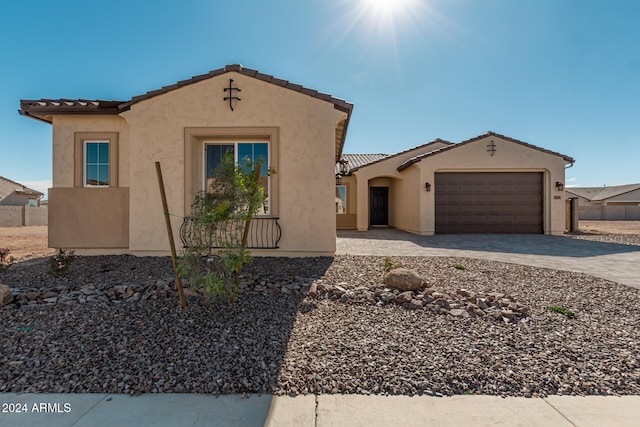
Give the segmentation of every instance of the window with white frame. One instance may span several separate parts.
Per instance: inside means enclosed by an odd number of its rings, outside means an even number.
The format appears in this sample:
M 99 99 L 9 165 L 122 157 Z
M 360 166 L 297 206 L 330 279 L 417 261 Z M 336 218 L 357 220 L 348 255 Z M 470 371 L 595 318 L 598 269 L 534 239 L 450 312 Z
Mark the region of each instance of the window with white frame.
M 219 167 L 228 153 L 233 154 L 235 162 L 242 167 L 248 164 L 254 164 L 259 161 L 262 163 L 259 184 L 262 188 L 266 197 L 264 205 L 258 210 L 258 215 L 270 215 L 270 206 L 269 197 L 270 193 L 269 160 L 269 143 L 265 141 L 222 141 L 220 142 L 206 142 L 205 147 L 204 172 L 205 170 L 204 186 L 205 193 L 211 191 L 216 169 Z
M 85 140 L 83 146 L 83 187 L 109 187 L 110 182 L 109 177 L 109 141 L 95 141 Z

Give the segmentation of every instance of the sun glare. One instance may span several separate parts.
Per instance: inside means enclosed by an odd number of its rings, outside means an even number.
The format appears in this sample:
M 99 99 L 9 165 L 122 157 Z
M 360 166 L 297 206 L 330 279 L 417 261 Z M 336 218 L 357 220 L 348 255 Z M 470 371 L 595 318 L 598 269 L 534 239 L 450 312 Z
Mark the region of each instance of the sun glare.
M 411 6 L 411 4 L 415 2 L 415 0 L 360 0 L 364 7 L 372 10 L 372 12 L 379 14 L 391 15 L 400 11 L 405 10 Z
M 347 39 L 351 38 L 363 43 L 362 46 L 380 53 L 396 55 L 400 47 L 408 41 L 410 43 L 431 27 L 433 18 L 433 9 L 432 4 L 436 0 L 335 0 L 341 10 L 335 13 L 337 17 L 329 34 L 333 44 L 338 45 Z
M 398 28 L 408 25 L 418 11 L 419 3 L 425 0 L 357 0 L 359 15 L 362 19 L 380 35 L 384 37 L 393 37 Z

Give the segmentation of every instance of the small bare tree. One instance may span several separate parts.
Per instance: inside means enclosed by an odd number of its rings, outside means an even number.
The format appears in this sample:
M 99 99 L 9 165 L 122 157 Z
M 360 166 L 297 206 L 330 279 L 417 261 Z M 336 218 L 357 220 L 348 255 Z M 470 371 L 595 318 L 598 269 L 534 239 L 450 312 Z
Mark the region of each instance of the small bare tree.
M 186 234 L 188 246 L 179 262 L 179 272 L 181 276 L 188 279 L 191 287 L 203 290 L 206 296 L 214 295 L 225 299 L 231 304 L 238 295 L 240 273 L 244 264 L 253 261 L 247 246 L 248 234 L 252 219 L 266 200 L 264 190 L 259 184 L 262 162 L 258 161 L 254 163 L 244 161 L 242 165 L 235 164 L 233 154 L 228 154 L 214 173 L 213 178 L 209 181 L 207 191 L 198 193 L 194 198 Z M 274 173 L 269 169 L 268 174 Z

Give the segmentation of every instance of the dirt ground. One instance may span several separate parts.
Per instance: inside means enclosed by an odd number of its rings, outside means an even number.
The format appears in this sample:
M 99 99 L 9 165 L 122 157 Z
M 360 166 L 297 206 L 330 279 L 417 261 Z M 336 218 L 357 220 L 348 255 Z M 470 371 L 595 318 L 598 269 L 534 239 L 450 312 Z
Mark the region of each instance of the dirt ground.
M 47 232 L 48 228 L 45 226 L 33 226 L 29 227 L 0 227 L 0 248 L 10 248 L 11 254 L 17 261 L 34 258 L 53 255 L 55 250 L 47 247 Z M 583 221 L 580 221 L 580 231 L 584 233 L 603 235 L 619 234 L 626 235 L 640 235 L 640 221 Z
M 16 261 L 53 255 L 56 251 L 47 247 L 47 242 L 48 226 L 30 226 L 28 227 L 0 227 L 0 248 L 6 248 L 10 249 L 10 256 L 14 257 Z
M 579 225 L 580 231 L 588 233 L 605 234 L 623 234 L 640 235 L 640 221 L 594 221 L 580 220 Z

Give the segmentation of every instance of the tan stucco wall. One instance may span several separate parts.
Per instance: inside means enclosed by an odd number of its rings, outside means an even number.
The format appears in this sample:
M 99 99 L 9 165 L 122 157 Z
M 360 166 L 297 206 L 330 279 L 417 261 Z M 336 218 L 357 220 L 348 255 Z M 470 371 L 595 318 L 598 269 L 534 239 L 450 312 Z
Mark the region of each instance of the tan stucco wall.
M 347 210 L 345 214 L 336 214 L 336 225 L 337 229 L 355 229 L 357 216 L 356 214 L 357 208 L 357 189 L 355 176 L 346 176 L 342 178 L 342 185 L 346 186 L 347 202 Z
M 49 247 L 68 249 L 99 248 L 118 248 L 127 253 L 129 238 L 129 188 L 51 188 L 49 192 L 49 213 L 48 242 Z
M 115 116 L 61 116 L 55 115 L 52 122 L 53 128 L 53 188 L 49 190 L 49 246 L 55 248 L 76 249 L 95 248 L 128 252 L 129 190 L 129 165 L 127 161 L 129 150 L 129 136 L 128 125 L 123 118 Z M 118 170 L 114 182 L 118 186 L 113 188 L 82 188 L 83 157 L 76 137 L 78 133 L 105 134 L 117 135 L 117 153 L 111 152 L 110 159 L 116 159 L 116 165 L 111 164 L 111 171 Z
M 130 164 L 135 165 L 130 174 L 130 250 L 140 254 L 168 250 L 168 241 L 165 232 L 154 162 L 161 161 L 170 213 L 180 216 L 185 214 L 185 176 L 190 177 L 192 171 L 185 170 L 185 128 L 192 128 L 256 128 L 274 127 L 278 128 L 278 152 L 270 154 L 278 159 L 277 179 L 279 188 L 277 212 L 282 230 L 281 248 L 267 253 L 274 255 L 287 253 L 310 254 L 331 254 L 335 252 L 335 236 L 336 220 L 332 202 L 335 192 L 335 180 L 332 172 L 335 162 L 335 127 L 347 114 L 334 109 L 333 104 L 236 73 L 227 73 L 138 103 L 121 115 L 128 121 L 130 132 Z M 230 77 L 234 80 L 233 85 L 241 89 L 240 101 L 234 102 L 234 112 L 224 100 L 223 88 L 228 86 Z M 174 234 L 178 232 L 180 222 L 177 218 L 173 220 Z
M 445 144 L 411 151 L 362 168 L 354 172 L 356 193 L 357 230 L 367 230 L 369 223 L 369 187 L 377 185 L 384 179 L 389 185 L 389 225 L 412 233 L 428 235 L 435 233 L 435 172 L 543 172 L 544 182 L 544 233 L 549 234 L 563 234 L 565 226 L 565 193 L 557 190 L 555 186 L 556 180 L 564 183 L 566 162 L 561 157 L 493 136 L 487 137 L 423 159 L 401 172 L 397 172 L 397 167 L 407 160 L 417 155 L 445 146 Z M 487 145 L 491 139 L 495 142 L 497 150 L 492 157 L 487 151 Z M 431 183 L 431 191 L 427 192 L 425 188 L 425 182 Z
M 376 163 L 360 168 L 352 174 L 356 180 L 356 190 L 357 194 L 356 199 L 357 229 L 361 231 L 367 230 L 369 225 L 369 194 L 370 180 L 374 180 L 378 178 L 383 178 L 399 179 L 405 181 L 406 171 L 398 172 L 397 167 L 406 161 L 420 154 L 448 146 L 448 144 L 437 142 L 428 145 L 428 147 L 421 147 L 398 154 Z M 403 206 L 403 202 L 408 206 L 415 202 L 416 195 L 414 191 L 402 192 L 403 196 L 393 195 L 390 187 L 389 201 L 390 207 L 390 222 L 393 215 L 394 224 L 389 224 L 396 227 L 408 230 L 412 229 L 412 225 L 416 223 L 420 213 L 416 211 L 410 212 L 404 212 L 399 217 L 395 212 L 391 216 L 391 209 L 397 209 L 391 207 L 391 200 L 400 204 L 394 206 Z M 400 183 L 395 183 L 396 189 Z M 408 196 L 405 200 L 404 195 Z
M 420 182 L 429 182 L 432 186 L 432 192 L 419 191 L 420 205 L 424 212 L 421 216 L 421 234 L 433 234 L 435 230 L 435 196 L 434 185 L 436 172 L 543 172 L 543 211 L 544 233 L 558 235 L 563 234 L 565 227 L 565 192 L 556 190 L 555 181 L 565 182 L 565 161 L 561 157 L 530 148 L 495 136 L 489 136 L 456 148 L 423 159 L 411 167 L 420 169 Z M 487 145 L 492 140 L 496 145 L 496 151 L 492 157 L 487 151 Z
M 389 202 L 395 214 L 393 218 L 390 218 L 390 225 L 396 228 L 406 231 L 419 234 L 420 232 L 420 199 L 416 193 L 424 187 L 419 184 L 420 175 L 418 170 L 410 169 L 401 173 L 401 178 L 395 179 L 394 184 L 390 189 Z
M 75 159 L 75 133 L 82 132 L 118 133 L 118 187 L 129 187 L 129 164 L 127 160 L 129 156 L 129 131 L 127 122 L 122 117 L 114 116 L 74 116 L 54 115 L 53 120 L 53 188 L 74 187 Z M 82 164 L 77 166 L 82 169 Z

